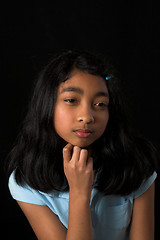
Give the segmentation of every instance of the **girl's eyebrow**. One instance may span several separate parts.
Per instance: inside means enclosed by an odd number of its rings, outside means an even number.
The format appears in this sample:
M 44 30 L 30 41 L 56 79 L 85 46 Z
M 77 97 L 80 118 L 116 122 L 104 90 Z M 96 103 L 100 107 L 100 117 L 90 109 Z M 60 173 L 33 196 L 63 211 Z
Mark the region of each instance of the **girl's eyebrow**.
M 109 94 L 107 92 L 99 91 L 101 92 L 97 92 L 95 95 L 95 97 L 98 97 L 103 96 L 109 98 Z
M 65 88 L 59 93 L 61 94 L 65 92 L 76 92 L 82 95 L 84 92 L 81 88 L 73 87 L 67 87 L 69 88 Z
M 59 93 L 61 94 L 65 92 L 76 92 L 82 95 L 84 94 L 84 92 L 81 88 L 75 87 L 67 87 L 69 88 L 65 88 Z M 93 96 L 97 97 L 102 96 L 109 98 L 109 94 L 107 92 L 101 91 L 99 92 L 98 92 Z

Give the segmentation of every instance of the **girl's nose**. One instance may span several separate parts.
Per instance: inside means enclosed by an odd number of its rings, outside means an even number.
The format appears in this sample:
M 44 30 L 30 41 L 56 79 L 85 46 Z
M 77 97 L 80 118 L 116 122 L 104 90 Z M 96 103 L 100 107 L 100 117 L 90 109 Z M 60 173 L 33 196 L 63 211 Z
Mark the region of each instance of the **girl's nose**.
M 85 109 L 83 106 L 83 108 L 78 114 L 77 118 L 78 122 L 83 122 L 85 124 L 89 124 L 93 122 L 94 122 L 94 117 L 92 111 L 89 107 L 85 107 Z

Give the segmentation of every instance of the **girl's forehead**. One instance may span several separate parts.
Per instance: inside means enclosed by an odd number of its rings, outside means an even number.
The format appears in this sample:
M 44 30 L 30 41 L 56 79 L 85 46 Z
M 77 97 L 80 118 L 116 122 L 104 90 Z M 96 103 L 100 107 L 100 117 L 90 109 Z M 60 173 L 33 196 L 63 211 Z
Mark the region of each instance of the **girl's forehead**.
M 108 93 L 108 89 L 106 83 L 106 81 L 100 76 L 94 75 L 80 71 L 76 71 L 71 74 L 71 76 L 66 81 L 61 83 L 58 90 L 59 93 L 63 91 L 65 89 L 71 87 L 73 87 L 81 89 L 85 91 L 102 91 L 102 90 Z

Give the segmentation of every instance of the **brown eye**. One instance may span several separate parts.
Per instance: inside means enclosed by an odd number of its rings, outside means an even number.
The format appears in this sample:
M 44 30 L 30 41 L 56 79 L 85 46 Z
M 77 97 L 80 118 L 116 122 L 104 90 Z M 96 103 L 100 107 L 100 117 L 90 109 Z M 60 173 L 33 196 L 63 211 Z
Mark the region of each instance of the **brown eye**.
M 105 103 L 99 102 L 101 103 L 96 103 L 95 106 L 102 107 L 103 107 L 103 108 L 107 106 Z
M 74 99 L 65 99 L 64 101 L 68 103 L 75 103 L 77 101 Z

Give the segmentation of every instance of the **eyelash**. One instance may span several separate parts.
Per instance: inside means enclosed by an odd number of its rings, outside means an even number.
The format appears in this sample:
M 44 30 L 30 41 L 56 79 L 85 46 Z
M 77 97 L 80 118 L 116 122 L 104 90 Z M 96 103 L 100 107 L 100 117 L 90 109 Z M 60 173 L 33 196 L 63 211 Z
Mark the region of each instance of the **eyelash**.
M 99 103 L 97 103 L 93 105 L 101 108 L 103 108 L 107 107 L 107 104 L 102 102 L 97 102 Z M 77 102 L 77 100 L 75 99 L 65 99 L 64 101 L 68 103 L 69 104 L 73 104 Z M 100 105 L 97 105 L 98 104 Z
M 99 104 L 99 108 L 100 107 L 106 107 L 108 105 L 102 102 L 98 102 L 100 103 L 97 103 L 94 105 L 98 106 L 97 104 Z
M 65 99 L 64 101 L 71 104 L 77 101 L 74 99 Z

